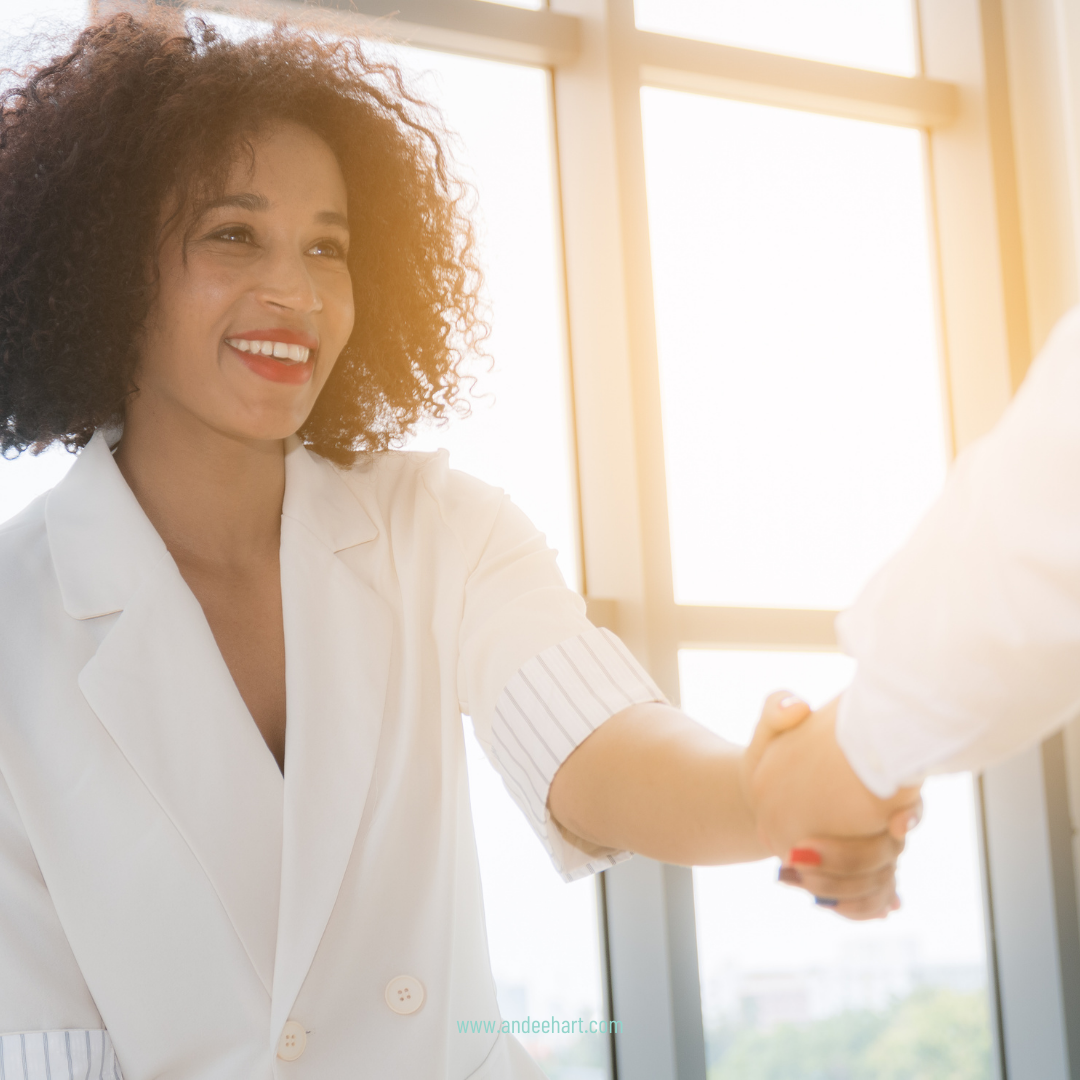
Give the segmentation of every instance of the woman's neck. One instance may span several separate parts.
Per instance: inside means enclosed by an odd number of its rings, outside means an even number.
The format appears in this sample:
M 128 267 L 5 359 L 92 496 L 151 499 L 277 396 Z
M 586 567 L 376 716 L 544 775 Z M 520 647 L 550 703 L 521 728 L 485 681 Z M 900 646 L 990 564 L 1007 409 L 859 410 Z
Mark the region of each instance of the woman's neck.
M 214 429 L 187 411 L 157 407 L 144 397 L 129 408 L 120 445 L 115 453 L 116 464 L 148 517 L 176 559 L 220 568 L 239 567 L 268 558 L 276 559 L 280 541 L 280 517 L 285 488 L 284 443 L 280 440 L 255 441 L 232 437 Z

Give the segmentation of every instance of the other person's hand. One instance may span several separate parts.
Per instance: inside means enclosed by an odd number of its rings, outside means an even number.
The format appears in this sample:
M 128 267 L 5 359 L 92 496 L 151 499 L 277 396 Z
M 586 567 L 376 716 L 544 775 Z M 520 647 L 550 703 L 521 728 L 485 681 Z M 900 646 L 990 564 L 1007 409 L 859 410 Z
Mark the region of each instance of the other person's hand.
M 918 821 L 922 811 L 918 788 L 903 789 L 890 800 L 879 800 L 862 785 L 835 741 L 835 702 L 813 714 L 804 702 L 782 691 L 767 698 L 755 736 L 744 754 L 740 769 L 748 802 L 754 810 L 759 835 L 766 848 L 783 859 L 780 881 L 812 891 L 819 903 L 853 919 L 880 918 L 900 905 L 895 892 L 895 867 L 907 833 Z

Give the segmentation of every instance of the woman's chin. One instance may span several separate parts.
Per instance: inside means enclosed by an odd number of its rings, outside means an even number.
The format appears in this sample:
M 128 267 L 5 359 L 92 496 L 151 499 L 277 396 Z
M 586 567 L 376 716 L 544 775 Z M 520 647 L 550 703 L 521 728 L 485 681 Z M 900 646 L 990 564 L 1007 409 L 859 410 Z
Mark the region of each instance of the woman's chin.
M 231 438 L 253 443 L 266 442 L 279 442 L 296 434 L 305 423 L 310 412 L 310 404 L 305 402 L 305 407 L 297 409 L 269 408 L 264 405 L 238 409 L 225 415 L 219 414 L 205 417 L 208 426 Z

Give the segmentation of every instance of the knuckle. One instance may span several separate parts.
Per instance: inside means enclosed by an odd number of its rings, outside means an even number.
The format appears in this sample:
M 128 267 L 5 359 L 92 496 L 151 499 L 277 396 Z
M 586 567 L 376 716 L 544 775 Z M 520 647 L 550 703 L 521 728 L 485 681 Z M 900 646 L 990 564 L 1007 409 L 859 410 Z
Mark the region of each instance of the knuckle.
M 893 895 L 893 890 L 891 886 L 886 889 L 878 889 L 861 897 L 842 904 L 843 914 L 856 919 L 871 919 L 880 917 L 888 911 L 890 902 Z

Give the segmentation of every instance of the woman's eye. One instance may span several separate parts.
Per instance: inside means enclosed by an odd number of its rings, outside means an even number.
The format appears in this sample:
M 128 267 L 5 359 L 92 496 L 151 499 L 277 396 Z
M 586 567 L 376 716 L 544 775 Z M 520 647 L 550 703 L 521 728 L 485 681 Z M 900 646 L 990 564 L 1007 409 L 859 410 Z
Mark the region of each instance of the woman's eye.
M 319 255 L 325 257 L 342 259 L 345 258 L 345 252 L 341 245 L 333 241 L 325 240 L 316 243 L 309 248 L 309 254 Z
M 228 227 L 217 231 L 213 234 L 213 238 L 229 242 L 234 242 L 245 243 L 250 242 L 251 238 L 250 230 L 240 227 Z

